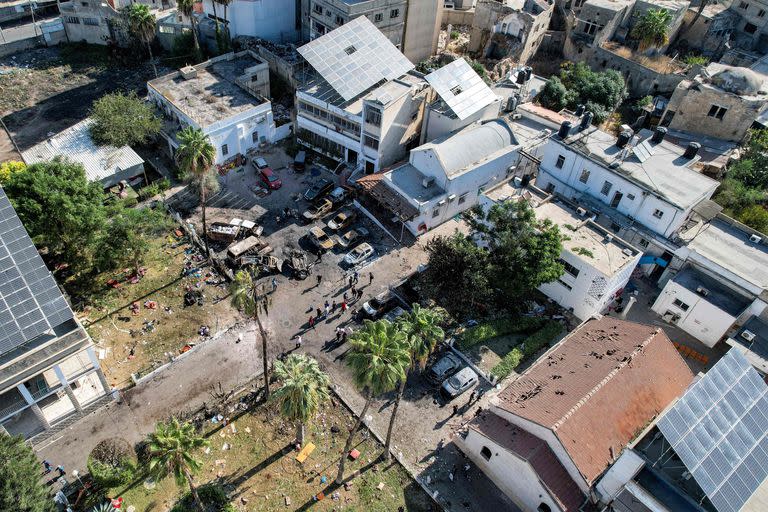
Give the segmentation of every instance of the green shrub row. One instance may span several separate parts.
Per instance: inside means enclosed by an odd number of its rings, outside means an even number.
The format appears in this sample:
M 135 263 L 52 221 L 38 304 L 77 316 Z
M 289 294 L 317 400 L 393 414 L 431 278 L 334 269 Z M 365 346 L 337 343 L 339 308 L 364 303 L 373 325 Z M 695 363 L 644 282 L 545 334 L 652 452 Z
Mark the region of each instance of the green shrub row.
M 481 323 L 464 331 L 459 340 L 459 346 L 464 349 L 469 348 L 477 344 L 490 339 L 501 336 L 518 333 L 523 333 L 528 334 L 540 329 L 545 322 L 543 319 L 535 317 L 520 317 L 516 316 L 503 318 Z
M 559 322 L 551 321 L 547 321 L 540 329 L 529 336 L 522 344 L 523 348 L 517 347 L 513 349 L 503 357 L 501 361 L 491 369 L 491 374 L 500 379 L 507 377 L 512 371 L 516 369 L 523 360 L 534 355 L 543 347 L 552 341 L 560 332 L 562 328 Z
M 138 197 L 141 202 L 169 189 L 171 184 L 168 178 L 163 178 L 146 186 L 138 191 Z
M 88 471 L 98 486 L 105 488 L 109 488 L 127 484 L 133 481 L 136 473 L 136 466 L 128 459 L 123 459 L 119 464 L 115 465 L 108 464 L 95 459 L 93 457 L 89 457 L 87 464 Z

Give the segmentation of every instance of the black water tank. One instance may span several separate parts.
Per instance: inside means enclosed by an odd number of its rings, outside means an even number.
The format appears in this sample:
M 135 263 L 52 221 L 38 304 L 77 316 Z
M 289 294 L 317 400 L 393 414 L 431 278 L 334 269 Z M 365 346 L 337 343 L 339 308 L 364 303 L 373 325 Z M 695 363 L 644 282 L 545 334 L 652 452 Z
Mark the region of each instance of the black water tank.
M 524 68 L 525 76 L 525 80 L 527 81 L 531 79 L 533 70 L 532 69 L 532 68 L 527 66 Z
M 582 116 L 585 110 L 585 105 L 581 104 L 578 104 L 574 112 L 575 116 L 580 117 Z
M 562 139 L 566 139 L 568 136 L 570 132 L 572 125 L 573 124 L 569 121 L 564 121 L 561 125 L 559 130 L 558 132 L 558 136 Z
M 526 80 L 526 75 L 524 69 L 519 69 L 517 73 L 516 82 L 518 84 L 524 84 Z
M 616 142 L 616 146 L 620 148 L 624 148 L 628 143 L 632 137 L 632 133 L 629 131 L 624 131 L 619 134 L 619 135 Z
M 516 108 L 518 104 L 518 99 L 517 95 L 515 95 L 507 98 L 507 100 L 505 108 L 505 112 L 513 112 Z
M 654 143 L 661 143 L 664 139 L 667 133 L 667 128 L 663 127 L 657 127 L 652 137 L 651 141 Z
M 684 158 L 689 159 L 693 159 L 697 154 L 702 145 L 697 142 L 690 142 L 687 147 L 684 154 Z
M 581 129 L 585 129 L 589 127 L 591 124 L 593 119 L 593 115 L 592 112 L 587 111 L 582 117 L 581 119 L 580 126 Z

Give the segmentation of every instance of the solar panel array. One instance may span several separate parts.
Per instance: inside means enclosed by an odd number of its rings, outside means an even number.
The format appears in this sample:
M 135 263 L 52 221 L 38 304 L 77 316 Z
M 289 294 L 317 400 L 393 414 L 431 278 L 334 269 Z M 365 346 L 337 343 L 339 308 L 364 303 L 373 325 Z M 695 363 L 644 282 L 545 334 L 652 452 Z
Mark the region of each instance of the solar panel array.
M 640 162 L 643 163 L 655 153 L 655 147 L 651 146 L 648 140 L 645 140 L 640 143 L 632 148 L 634 153 Z
M 495 101 L 497 97 L 478 74 L 471 68 L 464 58 L 459 58 L 424 77 L 456 115 L 459 119 L 463 120 Z
M 382 80 L 392 80 L 401 76 L 415 67 L 365 16 L 361 16 L 300 47 L 298 51 L 334 90 L 346 101 L 351 100 Z
M 71 318 L 72 312 L 18 217 L 4 191 L 0 187 L 0 354 L 6 353 Z
M 658 427 L 718 512 L 738 512 L 768 475 L 768 387 L 739 351 L 732 348 L 714 367 L 689 389 L 686 393 L 658 422 Z

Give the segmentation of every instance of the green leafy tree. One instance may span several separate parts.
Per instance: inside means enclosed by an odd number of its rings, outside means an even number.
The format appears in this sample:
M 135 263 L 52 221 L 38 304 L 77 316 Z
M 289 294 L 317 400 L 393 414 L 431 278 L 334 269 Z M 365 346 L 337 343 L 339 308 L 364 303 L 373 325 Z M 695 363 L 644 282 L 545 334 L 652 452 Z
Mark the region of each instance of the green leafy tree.
M 270 394 L 268 364 L 268 335 L 262 324 L 260 314 L 260 309 L 267 315 L 269 310 L 269 302 L 266 289 L 263 283 L 258 283 L 256 277 L 249 272 L 241 270 L 235 274 L 233 282 L 230 289 L 231 303 L 234 307 L 243 311 L 246 315 L 251 316 L 255 319 L 258 327 L 262 343 L 263 374 L 265 390 L 265 394 L 268 398 Z
M 738 213 L 737 219 L 744 224 L 764 234 L 768 234 L 768 213 L 764 206 L 758 204 L 747 207 Z
M 480 243 L 488 247 L 488 269 L 502 300 L 514 309 L 520 306 L 526 297 L 541 284 L 553 281 L 560 277 L 564 270 L 559 260 L 562 249 L 561 238 L 558 227 L 549 220 L 538 221 L 532 208 L 526 201 L 509 201 L 493 205 L 486 213 L 479 207 L 473 209 L 467 217 L 468 223 L 476 233 Z
M 571 102 L 571 94 L 558 76 L 554 76 L 547 80 L 538 97 L 540 103 L 550 109 L 555 111 L 559 111 L 567 107 Z
M 664 9 L 660 8 L 658 9 L 649 9 L 638 21 L 633 28 L 631 34 L 633 38 L 639 40 L 639 45 L 641 49 L 658 48 L 665 46 L 669 41 L 669 27 L 672 21 L 672 16 L 670 12 Z
M 380 320 L 376 322 L 366 321 L 361 329 L 352 334 L 349 341 L 350 349 L 345 359 L 352 372 L 355 384 L 362 391 L 366 401 L 362 411 L 349 434 L 340 458 L 336 483 L 340 485 L 343 481 L 345 463 L 352 445 L 353 439 L 366 415 L 374 397 L 395 389 L 400 381 L 405 379 L 406 371 L 410 361 L 410 356 L 405 340 L 405 333 L 386 320 Z
M 593 113 L 593 119 L 596 124 L 601 124 L 616 107 L 626 96 L 626 89 L 624 80 L 621 74 L 614 70 L 608 70 L 600 72 L 594 72 L 585 63 L 566 63 L 562 69 L 559 77 L 551 77 L 544 86 L 538 100 L 544 107 L 558 111 L 564 108 L 574 109 L 580 104 L 586 105 L 586 110 Z
M 110 145 L 118 147 L 140 145 L 145 144 L 160 132 L 162 122 L 147 103 L 138 98 L 134 91 L 126 95 L 119 92 L 103 96 L 94 102 L 91 115 L 94 121 L 90 131 L 94 141 L 101 145 Z
M 46 248 L 49 256 L 59 262 L 68 264 L 75 269 L 89 269 L 93 254 L 106 220 L 106 208 L 104 204 L 104 194 L 100 184 L 88 182 L 82 165 L 59 158 L 49 162 L 28 165 L 25 172 L 12 174 L 4 188 L 22 222 L 37 246 Z
M 316 359 L 302 354 L 291 354 L 283 361 L 275 361 L 274 366 L 274 374 L 283 385 L 273 393 L 272 398 L 279 403 L 282 415 L 287 419 L 297 423 L 297 439 L 299 444 L 303 446 L 305 438 L 305 424 L 316 415 L 321 404 L 329 398 L 328 388 L 330 384 L 330 380 L 327 374 L 321 370 Z
M 158 76 L 151 45 L 155 37 L 156 23 L 156 19 L 146 4 L 134 3 L 127 7 L 128 27 L 129 33 L 140 42 L 146 45 L 155 77 Z
M 217 190 L 218 182 L 213 167 L 217 153 L 208 136 L 199 129 L 189 126 L 177 133 L 177 138 L 180 143 L 176 155 L 177 162 L 186 178 L 199 194 L 202 213 L 203 239 L 205 244 L 206 257 L 210 258 L 210 251 L 208 243 L 206 216 L 206 197 Z
M 410 370 L 418 367 L 423 370 L 427 360 L 434 350 L 438 342 L 444 340 L 445 334 L 440 325 L 445 320 L 444 311 L 434 308 L 423 308 L 417 303 L 412 305 L 412 310 L 398 319 L 396 327 L 406 335 L 404 341 L 410 356 Z M 400 381 L 397 397 L 392 412 L 386 438 L 385 449 L 385 456 L 388 461 L 391 457 L 390 448 L 396 417 L 406 387 L 407 375 Z
M 0 185 L 5 185 L 10 179 L 12 174 L 15 174 L 26 170 L 27 165 L 23 162 L 17 161 L 8 161 L 0 163 Z
M 201 462 L 194 457 L 195 450 L 208 445 L 208 441 L 196 433 L 193 425 L 189 423 L 180 423 L 175 417 L 165 423 L 158 423 L 153 433 L 149 435 L 150 462 L 149 467 L 151 473 L 160 479 L 170 475 L 174 477 L 176 484 L 180 487 L 187 483 L 197 509 L 202 512 L 205 510 L 193 481 L 192 474 L 201 468 Z
M 194 59 L 196 63 L 201 59 L 202 55 L 198 39 L 197 24 L 197 20 L 194 14 L 194 10 L 195 0 L 177 0 L 177 6 L 180 12 L 186 17 L 190 19 L 191 26 L 192 30 L 191 30 L 194 46 Z M 174 53 L 176 50 L 176 42 L 174 42 Z
M 169 229 L 174 224 L 169 217 L 162 209 L 140 208 L 125 208 L 121 206 L 114 215 L 110 218 L 99 242 L 96 259 L 97 267 L 101 269 L 116 268 L 131 265 L 137 273 L 151 247 L 151 241 Z
M 427 268 L 422 274 L 420 283 L 425 295 L 436 298 L 437 302 L 444 307 L 456 317 L 465 318 L 485 308 L 492 298 L 492 290 L 488 272 L 488 256 L 486 251 L 480 248 L 470 239 L 459 233 L 449 236 L 436 236 L 426 243 L 425 248 L 429 258 Z
M 30 447 L 25 443 L 23 438 L 19 436 L 0 435 L 0 510 L 19 512 L 54 512 L 53 502 L 48 490 L 42 483 L 41 476 L 41 465 Z
M 764 189 L 768 187 L 768 129 L 762 129 L 760 130 L 753 130 L 749 132 L 742 156 L 740 161 L 738 162 L 729 169 L 729 175 L 745 184 L 746 186 Z
M 721 183 L 713 199 L 724 208 L 729 215 L 735 216 L 736 213 L 752 205 L 764 202 L 766 193 L 759 189 L 747 186 L 736 178 L 726 177 Z M 745 162 L 741 161 L 736 164 L 742 166 Z

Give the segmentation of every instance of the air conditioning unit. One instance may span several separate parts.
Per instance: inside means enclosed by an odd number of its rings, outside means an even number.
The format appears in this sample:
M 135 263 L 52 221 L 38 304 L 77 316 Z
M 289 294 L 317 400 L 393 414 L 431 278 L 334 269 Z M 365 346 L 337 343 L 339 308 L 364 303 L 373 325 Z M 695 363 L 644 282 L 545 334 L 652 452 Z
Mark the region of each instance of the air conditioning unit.
M 585 217 L 587 214 L 587 210 L 581 207 L 578 207 L 577 210 L 578 215 L 582 217 Z
M 742 338 L 749 342 L 752 342 L 756 336 L 755 334 L 748 330 L 745 330 L 740 334 Z
M 622 251 L 626 256 L 631 257 L 634 255 L 634 254 L 632 250 L 628 248 L 626 248 Z
M 428 188 L 432 185 L 433 185 L 435 181 L 434 177 L 429 176 L 431 177 L 425 177 L 422 181 L 422 185 L 424 188 Z
M 704 297 L 708 296 L 709 292 L 709 290 L 702 286 L 698 286 L 696 289 L 696 292 L 700 295 L 704 296 Z
M 762 237 L 752 234 L 754 235 L 751 235 L 749 240 L 754 243 L 757 244 L 761 243 L 762 239 Z
M 609 234 L 608 233 L 605 237 L 605 243 L 610 243 L 612 242 L 614 238 L 613 235 Z

